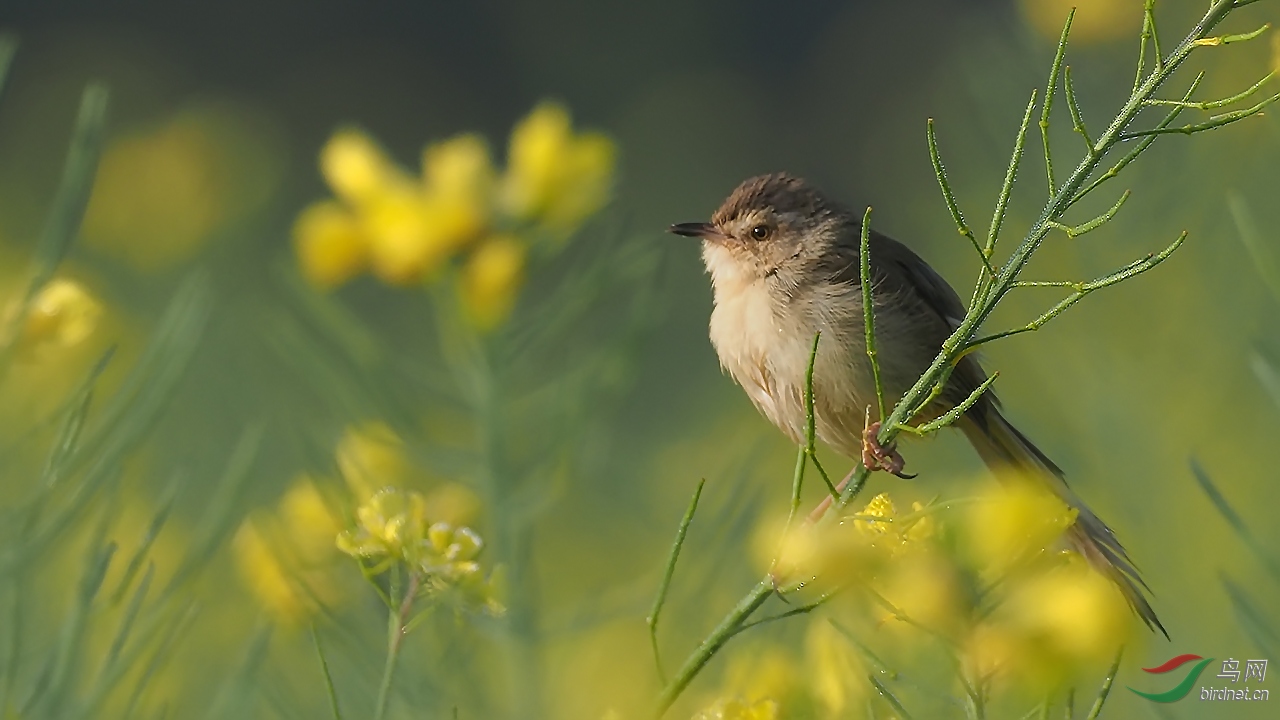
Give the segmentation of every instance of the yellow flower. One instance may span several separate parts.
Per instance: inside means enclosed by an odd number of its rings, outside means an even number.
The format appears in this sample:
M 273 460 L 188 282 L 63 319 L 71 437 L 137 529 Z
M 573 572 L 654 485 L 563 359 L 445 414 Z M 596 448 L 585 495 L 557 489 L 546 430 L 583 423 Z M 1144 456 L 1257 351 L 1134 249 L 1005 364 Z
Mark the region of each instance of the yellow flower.
M 304 476 L 294 483 L 281 500 L 278 513 L 285 535 L 298 560 L 305 566 L 319 564 L 334 556 L 333 538 L 342 530 L 342 524 L 322 495 L 314 482 Z
M 296 250 L 304 277 L 320 288 L 327 289 L 343 284 L 367 268 L 369 261 L 369 241 L 356 216 L 335 201 L 321 201 L 313 204 L 304 210 L 294 224 L 293 235 Z
M 692 720 L 778 720 L 781 716 L 780 709 L 778 703 L 770 699 L 766 699 L 750 702 L 735 698 L 717 701 L 714 705 L 694 715 Z
M 78 345 L 92 334 L 102 313 L 102 307 L 78 282 L 60 277 L 49 282 L 39 291 L 31 303 L 19 341 L 22 352 L 38 352 L 47 347 L 53 346 L 66 348 Z M 17 312 L 16 304 L 10 312 Z
M 808 669 L 805 674 L 809 681 L 814 699 L 822 705 L 830 717 L 844 717 L 851 709 L 860 705 L 866 697 L 867 684 L 863 679 L 867 673 L 860 659 L 853 651 L 848 642 L 828 620 L 820 619 L 809 624 L 805 639 L 805 652 Z
M 1012 622 L 1023 634 L 1040 642 L 1053 657 L 1072 662 L 1104 663 L 1112 658 L 1131 633 L 1133 626 L 1133 617 L 1125 599 L 1112 581 L 1095 571 L 1081 555 L 1065 551 L 1062 555 L 1066 562 L 1021 582 L 1011 589 L 1006 604 Z
M 463 134 L 445 141 L 428 146 L 423 155 L 423 175 L 427 194 L 457 198 L 473 205 L 477 216 L 482 217 L 487 214 L 489 202 L 492 195 L 495 176 L 487 144 L 480 136 L 473 134 Z
M 356 129 L 343 129 L 334 134 L 321 151 L 320 163 L 322 174 L 337 196 L 352 205 L 359 206 L 376 201 L 389 191 L 411 185 L 409 179 L 368 135 Z
M 359 426 L 349 427 L 344 433 L 337 446 L 336 459 L 341 474 L 359 503 L 363 503 L 382 488 L 402 482 L 407 475 L 408 465 L 403 449 L 403 442 L 390 427 L 380 422 L 371 422 Z
M 568 111 L 558 104 L 542 103 L 513 129 L 510 141 L 507 172 L 502 185 L 502 202 L 509 213 L 520 219 L 538 221 L 554 232 L 569 234 L 588 216 L 603 206 L 609 195 L 615 159 L 615 146 L 606 136 L 593 133 L 574 135 Z
M 971 505 L 966 514 L 968 539 L 975 559 L 990 572 L 1000 573 L 1036 557 L 1055 544 L 1075 519 L 1077 513 L 1049 491 L 1021 476 L 1009 476 Z
M 392 486 L 378 491 L 357 509 L 357 526 L 337 535 L 337 545 L 340 550 L 354 557 L 371 560 L 402 560 L 412 563 L 417 559 L 418 550 L 426 536 L 428 524 L 425 499 L 419 493 L 402 491 Z
M 313 481 L 304 476 L 294 483 L 282 498 L 277 513 L 260 513 L 242 523 L 234 539 L 233 547 L 238 567 L 254 594 L 279 623 L 293 625 L 313 612 L 317 603 L 331 604 L 341 598 L 329 575 L 333 563 L 339 556 L 334 552 L 333 539 L 341 528 L 339 520 L 331 510 Z
M 1071 9 L 1076 8 L 1070 35 L 1072 42 L 1093 43 L 1131 37 L 1136 35 L 1142 23 L 1142 2 L 1127 3 L 1114 0 L 1019 0 L 1022 12 L 1030 24 L 1043 39 L 1054 42 L 1060 38 L 1062 28 Z
M 192 257 L 221 228 L 268 202 L 283 177 L 285 159 L 271 121 L 252 110 L 224 102 L 188 106 L 155 126 L 119 136 L 105 149 L 97 171 L 92 197 L 82 225 L 86 245 L 144 272 L 160 272 Z
M 974 629 L 966 645 L 966 661 L 973 670 L 983 676 L 994 677 L 1002 676 L 1030 686 L 1036 692 L 1046 691 L 1070 682 L 1083 671 L 1093 672 L 1106 665 L 1133 636 L 1134 626 L 1133 616 L 1124 598 L 1112 582 L 1092 569 L 1084 558 L 1073 552 L 1062 552 L 1053 567 L 1016 576 L 999 587 L 1000 600 L 993 613 Z
M 255 596 L 278 622 L 288 625 L 295 624 L 309 613 L 305 597 L 293 581 L 276 553 L 259 528 L 251 521 L 245 521 L 238 530 L 233 540 L 233 548 L 238 568 Z
M 506 319 L 513 307 L 522 282 L 526 251 L 525 244 L 514 236 L 502 235 L 489 238 L 472 253 L 462 271 L 459 287 L 462 301 L 472 321 L 479 329 L 490 330 Z

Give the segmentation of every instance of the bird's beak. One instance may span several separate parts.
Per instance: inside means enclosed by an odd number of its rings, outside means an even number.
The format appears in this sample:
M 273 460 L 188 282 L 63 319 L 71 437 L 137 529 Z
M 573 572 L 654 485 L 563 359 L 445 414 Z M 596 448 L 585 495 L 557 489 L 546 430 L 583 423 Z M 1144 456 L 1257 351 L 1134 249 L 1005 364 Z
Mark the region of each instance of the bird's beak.
M 669 226 L 668 232 L 678 235 L 688 237 L 693 237 L 714 240 L 721 240 L 726 239 L 724 235 L 715 225 L 705 222 L 695 222 L 691 223 L 680 223 Z

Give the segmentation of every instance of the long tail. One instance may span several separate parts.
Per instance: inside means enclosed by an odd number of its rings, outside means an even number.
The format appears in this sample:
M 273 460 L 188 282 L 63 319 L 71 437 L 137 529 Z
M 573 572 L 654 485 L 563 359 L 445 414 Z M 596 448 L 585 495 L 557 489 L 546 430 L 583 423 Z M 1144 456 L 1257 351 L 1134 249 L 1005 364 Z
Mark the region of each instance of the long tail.
M 1150 591 L 1112 530 L 1067 487 L 1062 470 L 1057 466 L 1025 436 L 1007 421 L 994 406 L 987 406 L 978 417 L 965 416 L 959 425 L 986 464 L 994 470 L 1012 467 L 1045 480 L 1050 489 L 1078 513 L 1075 522 L 1067 533 L 1067 538 L 1073 548 L 1089 561 L 1094 568 L 1114 581 L 1135 612 L 1151 630 L 1157 629 L 1168 638 L 1168 633 L 1159 620 L 1143 590 Z

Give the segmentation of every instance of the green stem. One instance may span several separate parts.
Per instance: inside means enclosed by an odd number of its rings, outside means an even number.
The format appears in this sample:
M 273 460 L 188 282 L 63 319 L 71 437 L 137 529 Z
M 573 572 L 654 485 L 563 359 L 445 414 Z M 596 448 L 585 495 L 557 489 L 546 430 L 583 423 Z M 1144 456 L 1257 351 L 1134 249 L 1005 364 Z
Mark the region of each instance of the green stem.
M 657 635 L 657 629 L 661 611 L 665 602 L 678 558 L 705 484 L 705 478 L 698 483 L 685 515 L 680 524 L 664 570 L 664 574 L 651 611 L 647 619 L 651 644 L 657 671 L 661 682 L 666 683 L 667 678 L 662 666 Z
M 405 626 L 420 585 L 421 577 L 414 571 L 399 606 L 390 608 L 388 612 L 388 625 L 387 654 L 379 687 L 374 716 L 374 720 L 382 720 L 385 714 L 405 632 Z
M 726 642 L 738 632 L 755 611 L 759 609 L 774 592 L 774 586 L 771 579 L 767 577 L 752 588 L 694 651 L 686 660 L 673 679 L 663 690 L 658 699 L 654 717 L 661 718 L 693 679 Z

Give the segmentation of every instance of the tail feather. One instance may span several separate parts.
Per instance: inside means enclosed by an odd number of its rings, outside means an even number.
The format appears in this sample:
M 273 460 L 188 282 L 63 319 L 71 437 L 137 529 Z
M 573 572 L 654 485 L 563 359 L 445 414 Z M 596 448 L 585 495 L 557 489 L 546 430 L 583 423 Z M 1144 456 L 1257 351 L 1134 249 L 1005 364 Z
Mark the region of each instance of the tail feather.
M 1024 435 L 1003 418 L 994 407 L 988 407 L 980 422 L 966 418 L 961 424 L 961 428 L 986 464 L 993 469 L 1016 468 L 1042 478 L 1053 492 L 1078 513 L 1075 522 L 1067 533 L 1068 541 L 1094 568 L 1114 582 L 1135 612 L 1151 630 L 1158 630 L 1168 638 L 1168 632 L 1161 623 L 1144 592 L 1150 590 L 1114 533 L 1066 484 L 1062 470 L 1055 464 Z

